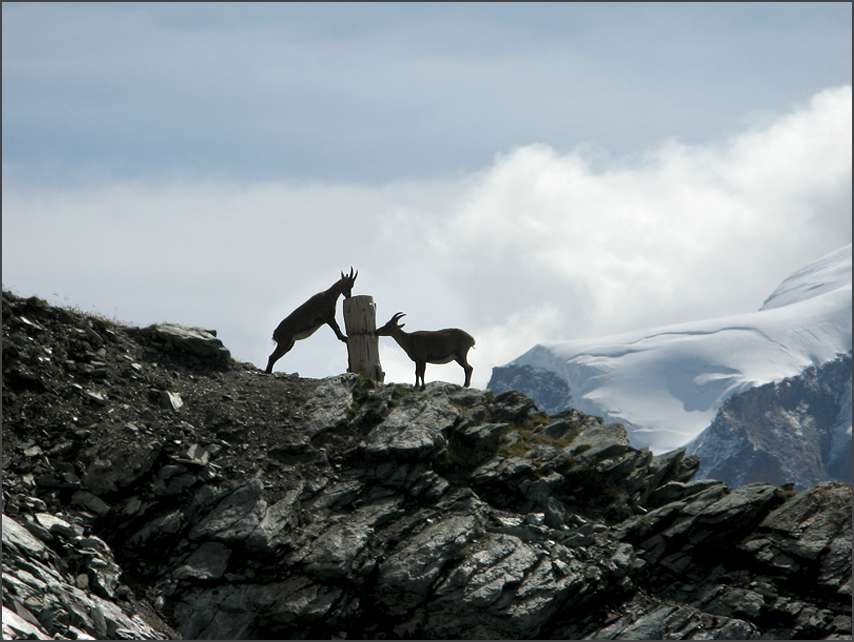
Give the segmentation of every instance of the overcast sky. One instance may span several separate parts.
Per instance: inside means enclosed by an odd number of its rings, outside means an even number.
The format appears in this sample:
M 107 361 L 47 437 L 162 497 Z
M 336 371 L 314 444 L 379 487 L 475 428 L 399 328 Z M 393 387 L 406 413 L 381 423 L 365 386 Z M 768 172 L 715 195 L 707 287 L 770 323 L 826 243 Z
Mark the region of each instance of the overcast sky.
M 590 337 L 649 326 L 755 310 L 784 277 L 818 256 L 851 242 L 851 4 L 792 3 L 716 4 L 232 4 L 3 4 L 3 287 L 139 324 L 167 321 L 215 327 L 236 358 L 264 366 L 274 325 L 307 297 L 328 286 L 352 263 L 361 272 L 353 293 L 374 295 L 380 324 L 397 311 L 407 312 L 407 330 L 460 326 L 476 337 L 474 385 L 485 386 L 491 370 L 541 341 Z M 276 369 L 325 377 L 346 369 L 346 348 L 325 328 L 295 346 Z M 380 340 L 387 380 L 412 382 L 415 368 L 389 338 Z M 426 377 L 462 382 L 459 366 L 429 366 Z

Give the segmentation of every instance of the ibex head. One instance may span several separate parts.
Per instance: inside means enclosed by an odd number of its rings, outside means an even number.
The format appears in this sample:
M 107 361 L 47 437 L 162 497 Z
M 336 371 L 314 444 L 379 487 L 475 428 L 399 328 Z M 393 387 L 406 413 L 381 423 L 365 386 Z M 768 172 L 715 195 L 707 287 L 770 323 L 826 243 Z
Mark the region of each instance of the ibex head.
M 394 315 L 386 324 L 376 330 L 375 334 L 379 336 L 391 336 L 394 331 L 403 328 L 406 324 L 398 324 L 399 319 L 406 315 L 399 312 Z
M 341 290 L 343 294 L 344 298 L 350 298 L 353 285 L 358 275 L 358 270 L 354 273 L 352 265 L 351 267 L 349 275 L 345 275 L 342 271 L 340 280 L 341 286 Z

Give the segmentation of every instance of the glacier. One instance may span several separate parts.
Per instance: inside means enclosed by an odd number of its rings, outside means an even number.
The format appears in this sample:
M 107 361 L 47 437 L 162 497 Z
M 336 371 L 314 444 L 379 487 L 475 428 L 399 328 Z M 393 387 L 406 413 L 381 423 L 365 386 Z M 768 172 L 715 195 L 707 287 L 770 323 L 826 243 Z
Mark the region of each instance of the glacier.
M 820 365 L 850 351 L 852 346 L 852 247 L 850 243 L 821 258 L 786 278 L 757 311 L 636 331 L 599 338 L 541 343 L 508 364 L 546 369 L 560 376 L 569 386 L 574 408 L 626 424 L 634 445 L 662 452 L 687 444 L 712 422 L 721 404 L 734 393 L 796 375 L 808 367 Z

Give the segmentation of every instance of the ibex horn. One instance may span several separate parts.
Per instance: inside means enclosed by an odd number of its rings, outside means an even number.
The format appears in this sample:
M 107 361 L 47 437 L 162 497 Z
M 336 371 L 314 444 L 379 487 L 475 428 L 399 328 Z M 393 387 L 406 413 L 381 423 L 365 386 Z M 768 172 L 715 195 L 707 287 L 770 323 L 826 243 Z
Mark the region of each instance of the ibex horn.
M 352 265 L 350 268 L 349 278 L 351 278 L 351 280 L 354 276 L 354 271 Z

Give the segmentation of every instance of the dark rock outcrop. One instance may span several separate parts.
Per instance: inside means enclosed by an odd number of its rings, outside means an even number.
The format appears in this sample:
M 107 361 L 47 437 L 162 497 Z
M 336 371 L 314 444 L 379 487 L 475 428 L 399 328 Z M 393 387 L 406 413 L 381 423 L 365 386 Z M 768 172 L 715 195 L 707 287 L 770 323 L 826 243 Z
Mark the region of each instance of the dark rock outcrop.
M 140 341 L 151 348 L 179 359 L 185 364 L 194 363 L 210 367 L 227 368 L 231 360 L 230 353 L 216 336 L 216 331 L 212 330 L 169 323 L 162 323 L 131 331 Z
M 522 393 L 534 401 L 539 408 L 545 412 L 552 413 L 560 412 L 570 407 L 571 397 L 569 386 L 562 378 L 548 370 L 526 365 L 509 365 L 500 367 L 494 367 L 487 388 L 496 394 L 500 394 L 512 389 Z
M 4 636 L 248 638 L 730 638 L 851 637 L 851 487 L 829 482 L 802 492 L 759 482 L 733 490 L 719 481 L 691 481 L 701 462 L 681 449 L 658 456 L 630 447 L 624 427 L 568 409 L 549 417 L 518 391 L 494 394 L 434 381 L 420 392 L 407 385 L 377 385 L 350 374 L 319 380 L 265 375 L 247 365 L 189 360 L 181 349 L 151 348 L 148 339 L 114 324 L 4 295 L 4 316 L 4 374 L 25 372 L 40 385 L 3 385 Z M 181 396 L 181 408 L 164 407 L 159 400 L 164 389 Z M 105 401 L 93 404 L 84 393 L 97 383 Z

